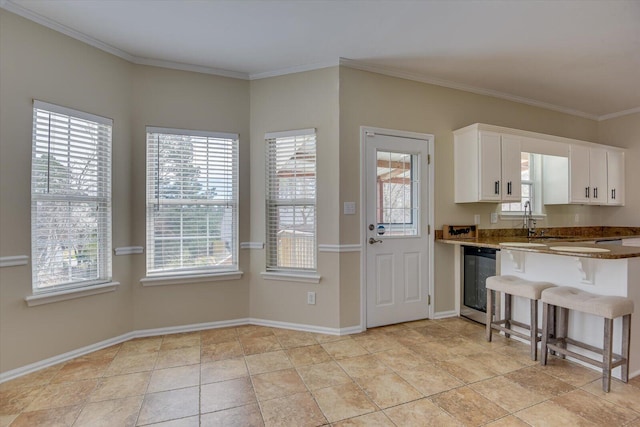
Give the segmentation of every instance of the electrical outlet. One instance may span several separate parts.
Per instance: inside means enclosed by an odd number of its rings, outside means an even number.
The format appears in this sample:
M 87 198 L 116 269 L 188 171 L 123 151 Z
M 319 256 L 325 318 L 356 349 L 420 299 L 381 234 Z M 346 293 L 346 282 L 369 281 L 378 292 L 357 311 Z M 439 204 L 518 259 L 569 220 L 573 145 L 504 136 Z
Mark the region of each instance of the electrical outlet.
M 314 292 L 308 292 L 307 299 L 307 304 L 311 305 L 315 305 L 316 301 L 316 293 Z
M 493 212 L 492 214 L 491 212 L 490 220 L 491 224 L 496 224 L 498 221 L 498 214 L 497 212 Z

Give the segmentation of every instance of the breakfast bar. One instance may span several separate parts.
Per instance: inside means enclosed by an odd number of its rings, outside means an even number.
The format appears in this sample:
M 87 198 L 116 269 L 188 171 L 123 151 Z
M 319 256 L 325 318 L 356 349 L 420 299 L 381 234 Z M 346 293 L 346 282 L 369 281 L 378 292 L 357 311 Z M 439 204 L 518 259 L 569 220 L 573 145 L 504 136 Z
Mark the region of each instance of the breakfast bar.
M 531 239 L 515 236 L 492 236 L 464 241 L 442 239 L 444 243 L 457 244 L 462 247 L 456 253 L 463 253 L 462 246 L 489 247 L 496 249 L 496 274 L 516 276 L 525 279 L 538 282 L 549 282 L 559 286 L 568 286 L 594 294 L 626 297 L 632 300 L 636 308 L 636 314 L 631 317 L 631 333 L 629 377 L 640 376 L 640 248 L 637 236 L 625 236 L 616 240 L 614 244 L 595 244 L 596 239 L 587 237 L 565 238 Z M 568 334 L 576 340 L 601 348 L 602 342 L 603 319 L 585 313 L 571 312 Z M 514 297 L 512 304 L 512 319 L 521 322 L 529 322 L 529 301 L 523 298 Z M 622 319 L 616 319 L 614 323 L 613 348 L 614 352 L 620 352 L 622 323 Z M 456 272 L 461 284 L 463 280 L 461 271 L 462 255 L 457 255 Z M 461 289 L 458 284 L 456 308 L 460 314 Z M 620 378 L 620 368 L 613 370 L 613 376 Z M 538 317 L 538 329 L 542 323 L 542 313 Z
M 551 243 L 540 246 L 521 246 L 507 242 L 501 245 L 499 274 L 504 275 L 513 275 L 530 280 L 550 282 L 560 286 L 570 286 L 593 294 L 619 296 L 630 298 L 636 307 L 640 307 L 640 247 L 609 245 L 599 245 L 580 243 Z M 568 334 L 575 339 L 594 346 L 602 348 L 603 319 L 589 314 L 571 311 Z M 640 315 L 631 316 L 630 377 L 640 375 Z M 528 306 L 524 300 L 515 297 L 512 309 L 514 320 L 528 320 Z M 615 352 L 621 352 L 621 344 L 622 318 L 617 318 L 614 323 L 613 348 Z M 619 378 L 619 368 L 613 371 L 613 375 Z M 540 315 L 538 327 L 541 325 L 542 315 Z

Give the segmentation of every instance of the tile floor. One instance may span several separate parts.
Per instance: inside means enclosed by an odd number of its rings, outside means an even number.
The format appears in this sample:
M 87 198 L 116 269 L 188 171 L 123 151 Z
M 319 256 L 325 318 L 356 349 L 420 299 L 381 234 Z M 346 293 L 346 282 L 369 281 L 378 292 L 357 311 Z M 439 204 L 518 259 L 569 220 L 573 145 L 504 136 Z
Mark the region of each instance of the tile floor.
M 341 337 L 256 326 L 246 326 L 132 340 L 11 381 L 0 385 L 0 426 L 140 426 L 147 425 L 173 427 L 210 426 L 458 426 L 640 426 L 640 376 L 625 384 L 614 380 L 610 394 L 603 394 L 598 372 L 552 357 L 549 366 L 541 367 L 529 359 L 527 345 L 497 336 L 491 344 L 484 341 L 483 326 L 461 319 L 420 321 L 374 329 L 361 334 Z

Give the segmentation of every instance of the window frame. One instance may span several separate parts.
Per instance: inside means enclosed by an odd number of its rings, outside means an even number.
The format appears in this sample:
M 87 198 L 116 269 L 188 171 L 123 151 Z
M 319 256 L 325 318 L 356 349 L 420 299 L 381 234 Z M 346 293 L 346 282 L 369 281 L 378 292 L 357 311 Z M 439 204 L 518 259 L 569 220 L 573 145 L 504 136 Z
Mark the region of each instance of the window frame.
M 31 187 L 32 292 L 32 299 L 41 299 L 47 295 L 75 293 L 112 284 L 112 201 L 111 184 L 113 120 L 108 118 L 42 101 L 33 100 Z M 74 220 L 72 207 L 95 206 L 95 223 L 86 224 L 84 229 L 91 238 L 81 244 L 90 248 L 89 262 L 95 257 L 95 278 L 55 282 L 51 285 L 43 286 L 39 276 L 41 269 L 40 246 L 43 218 L 40 208 L 50 202 L 68 205 L 69 209 L 56 216 L 54 227 L 59 230 L 58 219 Z M 67 249 L 53 250 L 66 252 L 66 274 L 71 278 L 73 268 L 79 266 L 86 255 L 79 259 L 77 244 L 68 239 L 56 238 L 54 246 Z M 84 179 L 84 190 L 76 189 L 70 182 L 65 185 L 51 185 L 52 179 L 61 176 L 52 171 L 51 157 L 55 160 L 54 167 L 66 168 L 67 180 L 77 179 L 75 185 L 81 186 Z M 72 171 L 85 161 L 80 177 L 75 177 Z M 38 166 L 43 155 L 46 155 L 46 170 Z M 42 126 L 47 126 L 47 135 L 45 139 L 42 130 Z M 83 229 L 76 224 L 69 229 Z M 46 188 L 40 183 L 44 175 Z M 76 256 L 71 257 L 71 246 Z M 66 122 L 66 131 L 60 126 Z M 46 142 L 46 154 L 42 149 Z M 57 153 L 57 158 L 51 153 Z
M 540 154 L 531 152 L 525 152 L 529 154 L 529 180 L 521 179 L 521 186 L 523 190 L 525 186 L 529 186 L 529 200 L 531 201 L 532 217 L 541 218 L 545 216 L 542 210 L 542 198 L 541 165 L 542 161 Z M 500 204 L 500 215 L 505 218 L 520 217 L 525 214 L 523 210 L 515 210 L 513 211 L 503 210 L 504 206 L 519 202 L 506 202 Z M 523 205 L 522 201 L 518 203 L 522 206 Z M 526 194 L 522 190 L 520 194 Z
M 239 213 L 239 134 L 232 133 L 147 126 L 146 131 L 146 227 L 145 236 L 147 248 L 146 253 L 146 277 L 140 281 L 146 286 L 162 284 L 191 283 L 214 280 L 213 275 L 232 279 L 238 278 L 242 274 L 239 270 L 239 230 L 238 223 Z M 154 261 L 156 240 L 154 214 L 162 206 L 173 206 L 180 207 L 180 227 L 181 233 L 185 225 L 183 217 L 184 207 L 197 205 L 211 207 L 230 207 L 231 217 L 225 218 L 223 212 L 221 222 L 230 220 L 230 244 L 227 248 L 232 263 L 223 265 L 208 264 L 197 266 L 192 264 L 178 267 L 157 266 Z M 190 138 L 206 138 L 207 153 L 205 173 L 214 172 L 220 173 L 230 168 L 230 176 L 225 175 L 225 185 L 223 189 L 228 196 L 221 199 L 209 198 L 178 198 L 174 199 L 162 198 L 158 190 L 159 182 L 159 170 L 156 165 L 159 165 L 158 147 L 152 151 L 150 135 L 160 135 Z M 222 149 L 223 155 L 208 157 L 210 143 L 221 145 L 229 144 L 228 150 Z M 211 233 L 202 238 L 209 244 L 214 241 L 215 235 Z M 184 241 L 194 237 L 180 235 L 181 246 Z M 186 258 L 181 256 L 180 260 L 181 266 Z M 224 233 L 221 228 L 220 237 Z
M 308 274 L 313 282 L 320 279 L 314 274 L 318 272 L 317 221 L 317 133 L 315 128 L 276 132 L 265 133 L 265 173 L 266 177 L 265 196 L 265 243 L 266 253 L 265 262 L 266 272 L 262 276 L 268 279 L 270 274 L 280 279 L 288 275 L 296 276 L 291 280 L 297 281 Z M 294 210 L 300 207 L 312 209 L 313 227 L 311 233 L 312 265 L 308 267 L 286 266 L 282 264 L 279 258 L 279 240 L 276 236 L 283 230 L 276 225 L 276 215 L 271 215 L 274 209 L 289 206 Z M 291 144 L 291 138 L 296 143 L 300 137 L 302 145 L 306 142 L 311 144 L 313 149 L 313 197 L 282 199 L 276 197 L 275 183 L 276 175 L 278 150 Z M 300 238 L 294 238 L 296 242 Z M 310 183 L 303 183 L 304 186 Z

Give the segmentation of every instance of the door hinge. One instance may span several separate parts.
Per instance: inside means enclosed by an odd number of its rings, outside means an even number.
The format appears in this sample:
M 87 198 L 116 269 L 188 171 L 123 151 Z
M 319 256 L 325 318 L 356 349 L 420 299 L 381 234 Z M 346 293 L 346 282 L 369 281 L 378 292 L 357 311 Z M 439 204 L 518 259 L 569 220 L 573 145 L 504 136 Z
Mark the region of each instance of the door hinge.
M 432 296 L 428 295 L 428 305 L 431 305 L 431 297 Z
M 431 156 L 429 153 L 427 156 L 427 164 L 431 164 Z
M 429 234 L 430 236 L 431 228 L 430 223 L 428 226 L 427 224 L 427 234 Z
M 370 137 L 374 137 L 375 135 L 375 133 L 370 131 L 366 131 L 365 134 L 366 136 Z

